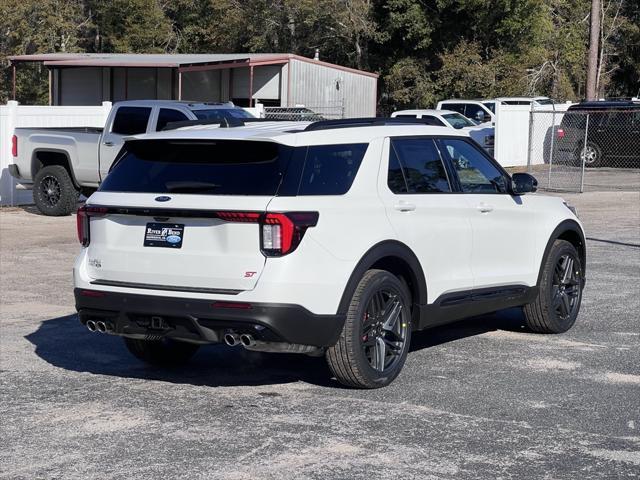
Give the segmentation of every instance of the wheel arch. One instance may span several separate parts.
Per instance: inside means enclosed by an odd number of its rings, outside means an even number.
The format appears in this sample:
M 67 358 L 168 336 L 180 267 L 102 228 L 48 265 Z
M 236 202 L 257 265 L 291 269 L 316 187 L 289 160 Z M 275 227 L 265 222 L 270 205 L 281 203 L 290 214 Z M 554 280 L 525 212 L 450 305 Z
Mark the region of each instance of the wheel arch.
M 415 253 L 404 243 L 393 240 L 387 240 L 379 243 L 370 248 L 362 257 L 354 269 L 347 283 L 338 307 L 338 313 L 345 314 L 348 310 L 350 302 L 360 280 L 366 271 L 372 269 L 379 269 L 388 271 L 405 281 L 412 296 L 412 303 L 427 304 L 427 287 L 422 267 Z M 418 309 L 414 309 L 414 315 Z
M 64 167 L 67 171 L 73 183 L 76 187 L 80 187 L 75 177 L 74 171 L 71 167 L 72 163 L 68 151 L 49 148 L 35 149 L 32 154 L 31 165 L 32 178 L 35 182 L 35 178 L 38 172 L 43 168 L 47 166 L 58 165 Z
M 557 240 L 565 240 L 572 244 L 578 252 L 582 266 L 583 274 L 583 283 L 585 278 L 586 266 L 586 240 L 582 229 L 576 220 L 568 219 L 561 222 L 553 231 L 550 236 L 544 251 L 540 265 L 536 285 L 540 286 L 541 279 L 543 272 L 544 265 L 553 244 Z

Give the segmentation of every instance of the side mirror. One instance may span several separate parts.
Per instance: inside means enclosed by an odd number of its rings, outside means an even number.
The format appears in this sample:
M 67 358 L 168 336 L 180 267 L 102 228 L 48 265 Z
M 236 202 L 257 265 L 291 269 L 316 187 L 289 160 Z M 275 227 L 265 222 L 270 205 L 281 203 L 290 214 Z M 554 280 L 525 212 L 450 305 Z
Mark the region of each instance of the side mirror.
M 537 191 L 538 182 L 535 177 L 527 173 L 515 173 L 512 175 L 511 188 L 511 193 L 514 195 L 521 195 L 527 193 L 532 193 Z
M 481 110 L 478 110 L 475 116 L 475 119 L 481 123 L 485 121 L 486 113 Z
M 492 121 L 492 118 L 490 114 L 486 113 L 485 112 L 483 122 L 488 122 Z

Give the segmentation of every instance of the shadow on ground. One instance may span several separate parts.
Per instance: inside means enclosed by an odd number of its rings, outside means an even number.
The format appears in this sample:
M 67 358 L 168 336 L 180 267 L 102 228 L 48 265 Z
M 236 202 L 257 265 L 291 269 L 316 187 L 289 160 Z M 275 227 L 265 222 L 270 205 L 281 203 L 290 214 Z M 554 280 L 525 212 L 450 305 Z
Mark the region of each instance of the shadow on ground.
M 247 351 L 239 347 L 229 347 L 225 345 L 208 345 L 201 348 L 188 365 L 169 369 L 147 366 L 130 355 L 120 337 L 88 332 L 79 322 L 76 314 L 43 321 L 37 330 L 25 337 L 35 346 L 35 353 L 49 364 L 66 370 L 129 378 L 146 379 L 201 386 L 273 385 L 302 381 L 319 386 L 342 388 L 332 377 L 324 359 L 292 354 L 271 354 Z M 516 331 L 523 331 L 522 313 L 517 308 L 490 315 L 469 319 L 450 325 L 413 333 L 411 352 L 452 342 L 498 329 Z

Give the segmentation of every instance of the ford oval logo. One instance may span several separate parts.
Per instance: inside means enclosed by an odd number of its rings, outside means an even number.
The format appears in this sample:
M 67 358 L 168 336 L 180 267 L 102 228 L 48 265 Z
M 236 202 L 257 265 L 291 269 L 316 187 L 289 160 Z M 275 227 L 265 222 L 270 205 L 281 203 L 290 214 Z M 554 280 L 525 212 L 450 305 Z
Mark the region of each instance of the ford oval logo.
M 170 235 L 166 237 L 166 241 L 169 243 L 174 244 L 178 243 L 181 241 L 181 237 L 176 235 Z
M 172 199 L 168 196 L 159 196 L 155 198 L 156 201 L 161 202 L 166 202 Z

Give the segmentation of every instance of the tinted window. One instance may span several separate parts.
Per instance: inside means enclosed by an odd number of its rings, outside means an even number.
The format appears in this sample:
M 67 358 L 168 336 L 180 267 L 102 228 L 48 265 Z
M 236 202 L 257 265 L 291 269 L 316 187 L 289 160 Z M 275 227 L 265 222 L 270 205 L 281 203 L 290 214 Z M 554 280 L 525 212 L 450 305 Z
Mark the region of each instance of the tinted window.
M 312 146 L 308 147 L 305 163 L 298 193 L 300 195 L 338 195 L 346 193 L 352 184 L 367 148 L 367 144 L 347 144 L 343 145 L 334 145 Z
M 466 106 L 464 115 L 469 118 L 476 120 L 483 121 L 485 115 L 489 114 L 479 105 L 471 104 L 467 104 Z M 481 116 L 479 114 L 480 112 Z
M 465 105 L 467 104 L 457 103 L 443 103 L 441 106 L 442 109 L 445 110 L 455 111 L 464 115 L 465 111 Z
M 453 139 L 443 139 L 442 144 L 450 158 L 458 176 L 463 192 L 470 193 L 502 193 L 506 192 L 506 181 L 501 171 L 489 161 L 479 149 L 470 143 L 463 140 Z
M 198 119 L 203 120 L 211 119 L 213 120 L 217 119 L 230 118 L 255 118 L 245 110 L 238 108 L 221 108 L 217 109 L 192 110 Z
M 156 131 L 160 131 L 164 129 L 168 123 L 173 122 L 185 121 L 188 120 L 187 116 L 179 111 L 172 109 L 167 109 L 163 108 L 159 110 L 158 118 L 156 127 Z
M 444 122 L 438 118 L 434 116 L 428 115 L 424 115 L 421 117 L 428 125 L 439 126 L 446 126 Z
M 146 132 L 148 120 L 151 112 L 151 108 L 141 107 L 119 107 L 116 113 L 113 124 L 112 131 L 113 133 L 125 135 L 132 135 Z
M 495 114 L 495 103 L 489 102 L 485 103 L 482 104 L 487 108 L 493 113 Z
M 391 140 L 390 167 L 388 182 L 390 189 L 396 193 L 401 193 L 402 189 L 396 190 L 391 186 L 399 184 L 399 176 L 390 170 L 400 165 L 405 180 L 407 193 L 427 193 L 450 192 L 451 190 L 443 164 L 433 139 L 411 138 Z M 397 156 L 397 163 L 393 157 Z
M 395 150 L 392 146 L 390 152 L 387 183 L 390 190 L 395 194 L 407 193 L 407 187 L 403 172 Z
M 100 187 L 101 191 L 162 193 L 186 193 L 220 195 L 272 195 L 276 194 L 290 157 L 292 148 L 269 142 L 217 141 L 193 142 L 174 140 L 144 140 L 125 143 L 126 152 L 114 166 Z
M 395 115 L 395 118 L 417 118 L 417 115 L 413 114 L 398 114 L 400 115 Z

